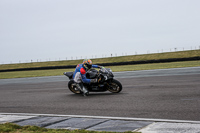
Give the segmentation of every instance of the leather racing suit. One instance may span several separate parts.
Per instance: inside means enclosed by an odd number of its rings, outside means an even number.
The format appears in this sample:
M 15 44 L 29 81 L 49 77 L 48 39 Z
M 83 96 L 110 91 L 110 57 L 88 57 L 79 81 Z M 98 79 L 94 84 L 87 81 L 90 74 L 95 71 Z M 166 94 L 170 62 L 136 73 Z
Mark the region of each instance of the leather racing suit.
M 82 82 L 85 83 L 91 83 L 91 80 L 93 79 L 87 79 L 86 76 L 86 69 L 83 64 L 78 64 L 76 67 L 75 71 L 73 75 L 73 78 L 76 83 L 78 83 L 79 86 L 81 90 L 84 94 L 89 92 L 88 91 L 83 85 Z M 97 65 L 93 65 L 90 67 L 95 68 L 99 68 L 99 66 Z
M 86 76 L 86 70 L 83 65 L 84 64 L 78 64 L 76 67 L 75 71 L 73 75 L 73 78 L 75 82 L 80 83 L 82 81 L 84 83 L 90 83 L 91 81 L 91 79 L 87 79 Z M 92 65 L 92 68 L 99 68 L 99 66 L 97 65 Z

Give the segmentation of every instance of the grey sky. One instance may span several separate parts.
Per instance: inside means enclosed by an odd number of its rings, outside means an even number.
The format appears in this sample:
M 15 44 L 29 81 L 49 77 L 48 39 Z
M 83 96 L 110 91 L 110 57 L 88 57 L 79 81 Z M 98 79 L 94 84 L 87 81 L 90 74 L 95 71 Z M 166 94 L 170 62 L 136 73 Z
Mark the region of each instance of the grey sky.
M 188 49 L 192 48 L 199 48 L 200 44 L 200 0 L 0 0 L 0 64 L 24 62 L 37 61 L 58 60 L 60 57 L 60 60 L 75 58 L 90 58 L 95 57 L 110 56 L 111 54 L 120 56 L 125 53 L 129 55 L 135 54 L 135 52 L 139 53 L 155 52 L 163 50 L 170 51 L 170 48 Z

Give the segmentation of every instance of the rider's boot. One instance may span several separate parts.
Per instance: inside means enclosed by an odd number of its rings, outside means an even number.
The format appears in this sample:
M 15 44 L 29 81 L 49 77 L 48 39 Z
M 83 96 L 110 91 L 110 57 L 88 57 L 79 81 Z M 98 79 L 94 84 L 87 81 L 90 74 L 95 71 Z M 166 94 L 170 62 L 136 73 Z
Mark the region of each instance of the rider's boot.
M 88 96 L 89 95 L 89 91 L 82 85 L 84 84 L 79 84 L 79 89 L 83 92 L 83 96 Z
M 83 96 L 88 96 L 89 95 L 89 91 L 83 86 L 82 88 L 83 92 Z

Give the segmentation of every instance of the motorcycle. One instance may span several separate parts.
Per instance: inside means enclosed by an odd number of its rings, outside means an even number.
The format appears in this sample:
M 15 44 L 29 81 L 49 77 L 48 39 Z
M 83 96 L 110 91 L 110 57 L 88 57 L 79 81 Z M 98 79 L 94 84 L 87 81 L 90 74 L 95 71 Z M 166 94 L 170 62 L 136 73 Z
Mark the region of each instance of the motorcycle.
M 93 69 L 88 70 L 86 74 L 86 77 L 89 79 L 93 79 L 97 78 L 98 80 L 98 82 L 96 83 L 91 83 L 89 84 L 83 83 L 83 86 L 90 92 L 102 92 L 109 91 L 113 93 L 119 93 L 122 89 L 122 85 L 118 80 L 114 79 L 114 76 L 111 69 L 102 67 L 99 70 Z M 73 79 L 73 73 L 75 72 L 65 72 L 64 75 L 65 75 L 69 78 L 68 87 L 70 91 L 76 94 L 82 94 L 83 92 L 83 91 L 78 84 Z

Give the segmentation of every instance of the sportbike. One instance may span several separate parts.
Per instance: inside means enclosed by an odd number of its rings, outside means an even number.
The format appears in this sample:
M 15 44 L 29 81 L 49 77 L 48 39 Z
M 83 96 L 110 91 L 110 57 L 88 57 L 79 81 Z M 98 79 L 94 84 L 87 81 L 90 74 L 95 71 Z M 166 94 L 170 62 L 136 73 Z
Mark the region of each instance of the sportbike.
M 109 91 L 113 93 L 119 93 L 122 89 L 122 85 L 118 80 L 114 79 L 114 76 L 111 69 L 102 67 L 98 70 L 95 69 L 91 69 L 87 71 L 86 76 L 89 79 L 93 79 L 97 78 L 99 82 L 95 83 L 86 84 L 88 83 L 82 83 L 83 87 L 84 87 L 90 92 L 100 92 Z M 81 94 L 83 93 L 83 89 L 81 89 L 80 85 L 73 80 L 73 72 L 65 72 L 64 75 L 66 75 L 69 79 L 68 86 L 69 90 L 76 94 Z

